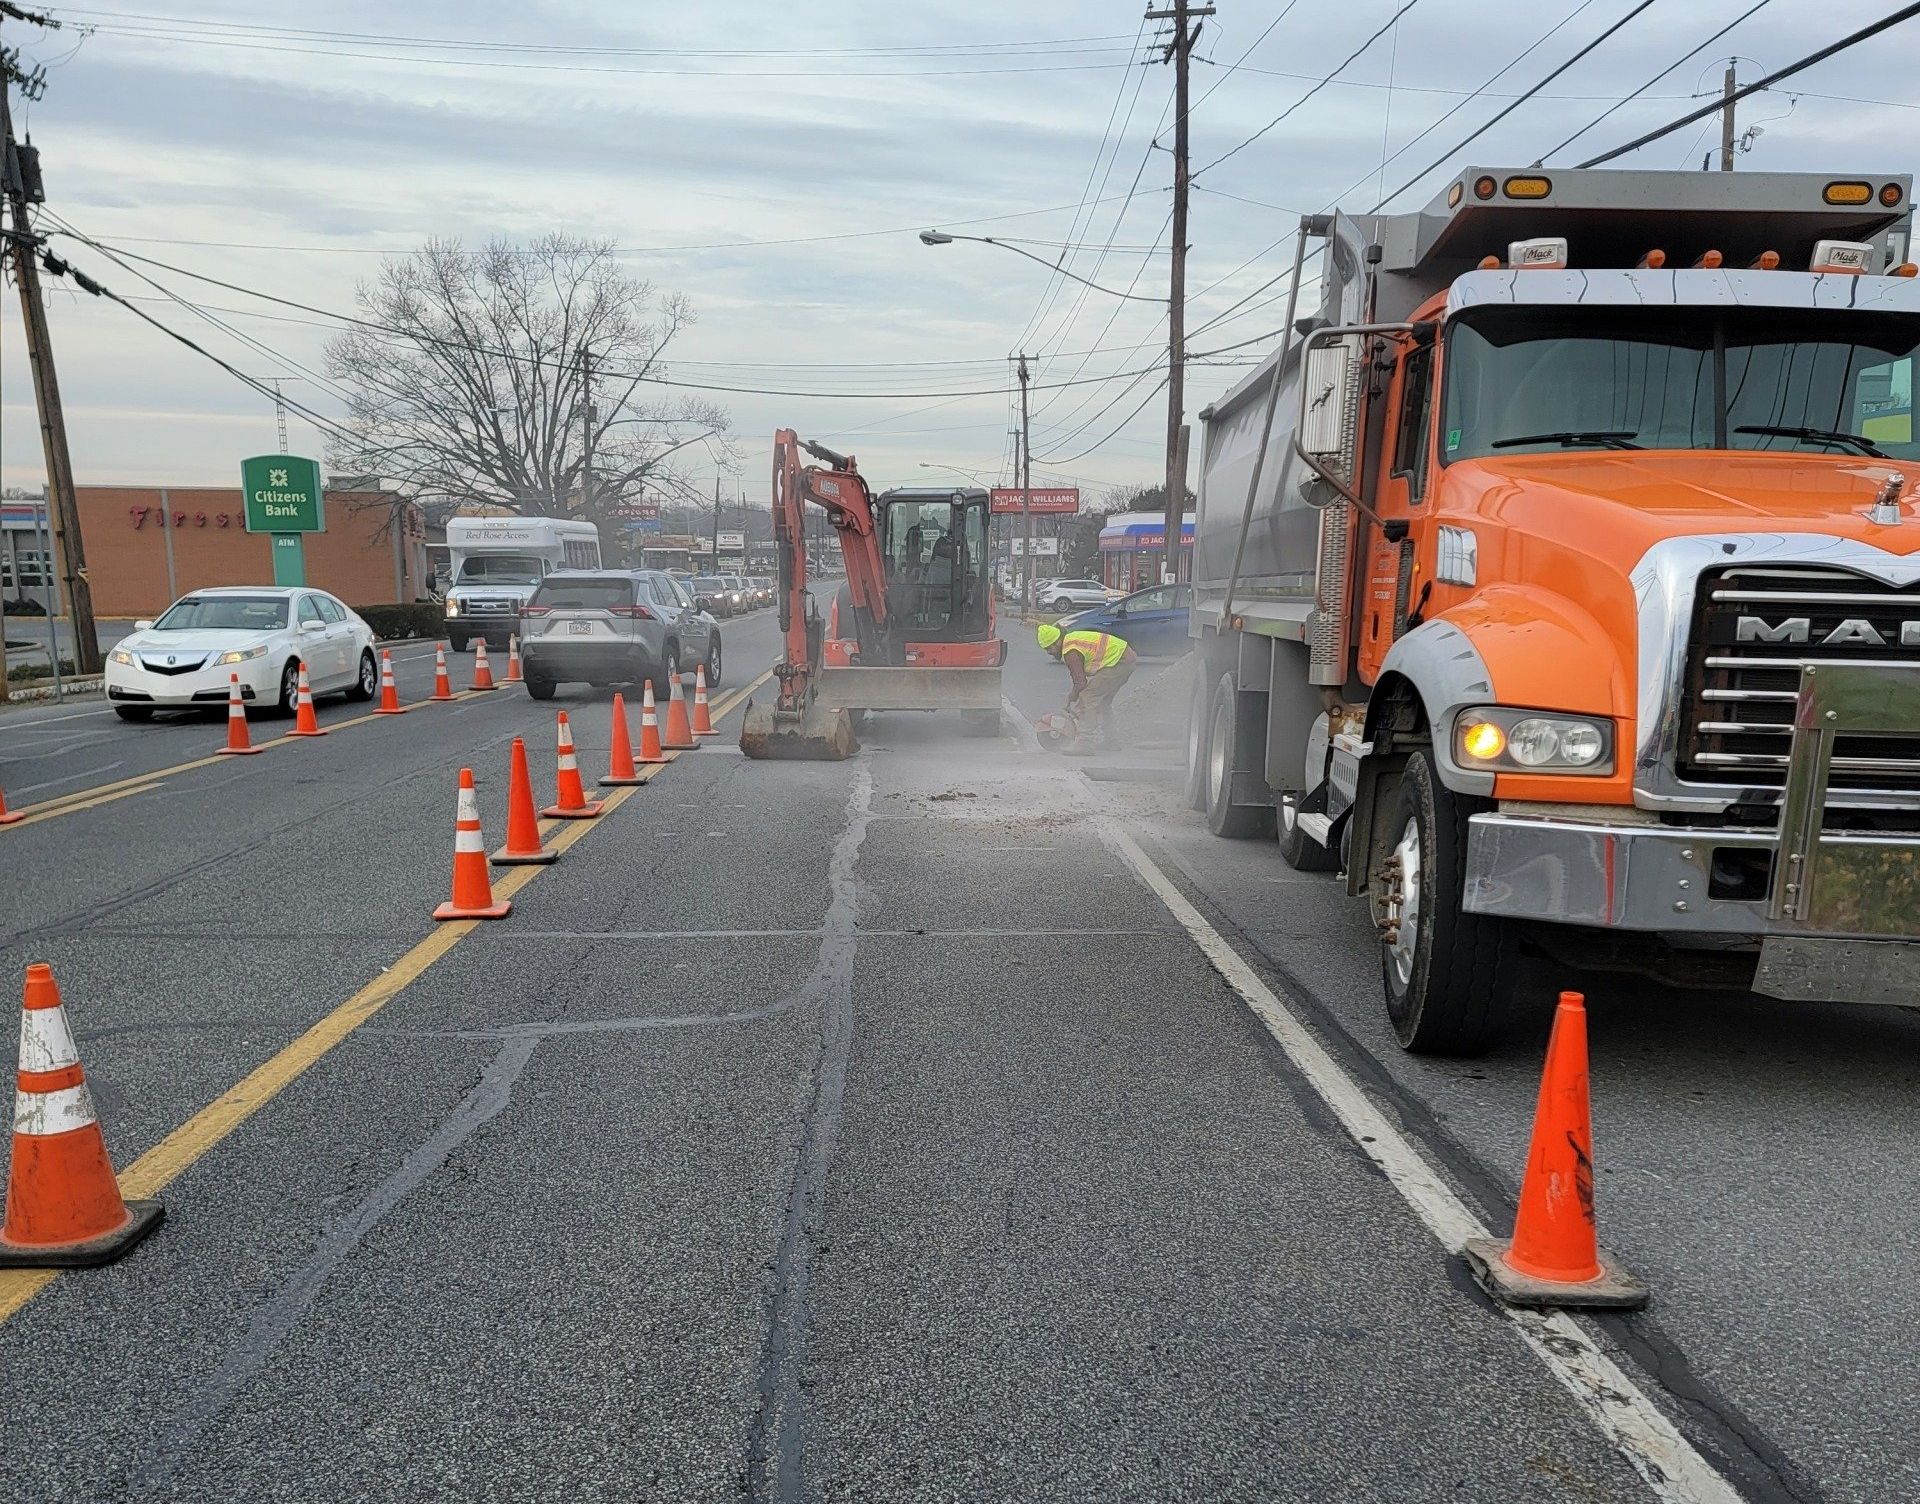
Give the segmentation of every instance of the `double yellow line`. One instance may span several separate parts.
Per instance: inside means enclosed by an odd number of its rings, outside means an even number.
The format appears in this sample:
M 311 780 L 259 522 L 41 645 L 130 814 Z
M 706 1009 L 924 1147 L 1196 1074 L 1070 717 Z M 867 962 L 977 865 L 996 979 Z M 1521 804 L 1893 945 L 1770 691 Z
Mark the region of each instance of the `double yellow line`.
M 23 818 L 4 829 L 21 830 L 33 824 L 96 807 L 138 794 L 180 774 L 222 763 L 227 760 L 217 753 L 205 756 L 19 808 Z M 328 723 L 324 729 L 330 732 L 388 718 L 371 711 L 366 714 Z M 304 739 L 283 735 L 254 744 L 262 751 L 273 750 Z M 457 693 L 451 701 L 419 701 L 407 710 L 423 704 L 438 704 L 464 700 L 486 692 L 469 690 Z
M 478 920 L 444 923 L 404 954 L 383 973 L 125 1167 L 117 1176 L 123 1196 L 132 1199 L 153 1197 L 388 1004 L 477 927 Z M 0 1323 L 5 1322 L 58 1276 L 58 1270 L 0 1270 Z M 550 821 L 540 827 L 553 838 L 545 843 L 564 854 L 600 822 Z M 512 897 L 550 868 L 542 866 L 516 867 L 492 884 L 495 897 Z M 717 723 L 772 677 L 770 670 L 714 704 L 713 717 Z M 603 798 L 609 814 L 637 792 L 638 784 L 611 789 Z M 666 764 L 643 767 L 640 776 L 650 781 Z M 192 768 L 217 759 L 183 765 Z

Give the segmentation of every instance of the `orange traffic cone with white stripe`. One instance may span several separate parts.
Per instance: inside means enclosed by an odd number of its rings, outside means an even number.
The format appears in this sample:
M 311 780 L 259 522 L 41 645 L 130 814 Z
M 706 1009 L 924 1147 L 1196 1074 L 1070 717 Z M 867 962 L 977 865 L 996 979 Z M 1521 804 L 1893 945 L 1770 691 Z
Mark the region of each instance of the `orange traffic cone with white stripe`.
M 435 920 L 480 919 L 498 919 L 508 915 L 511 906 L 508 900 L 494 901 L 471 768 L 461 768 L 456 810 L 456 837 L 450 901 L 437 907 L 432 914 Z
M 638 762 L 643 765 L 662 764 L 669 762 L 662 745 L 652 681 L 648 680 L 644 685 L 641 718 L 641 741 Z
M 566 711 L 560 711 L 557 720 L 558 767 L 556 803 L 540 811 L 544 818 L 589 819 L 599 816 L 605 807 L 601 802 L 588 801 L 579 771 L 569 719 Z
M 316 737 L 329 734 L 318 725 L 307 668 L 303 660 L 299 666 L 296 700 L 296 726 L 288 735 L 292 737 Z
M 163 1220 L 163 1208 L 154 1201 L 124 1202 L 111 1165 L 51 967 L 35 962 L 26 970 L 11 1161 L 4 1225 L 0 1227 L 0 1268 L 94 1267 L 116 1261 Z
M 407 708 L 402 706 L 399 701 L 390 651 L 382 649 L 381 655 L 380 691 L 381 701 L 374 714 L 393 715 L 406 713 Z
M 450 701 L 456 698 L 452 689 L 446 659 L 446 648 L 444 644 L 436 646 L 435 675 L 433 692 L 430 698 L 435 701 Z
M 9 811 L 7 807 L 4 790 L 0 788 L 0 826 L 15 823 L 25 818 L 25 813 L 21 811 Z
M 1580 992 L 1561 992 L 1548 1047 L 1513 1237 L 1509 1240 L 1473 1239 L 1463 1251 L 1478 1281 L 1496 1298 L 1513 1305 L 1637 1308 L 1648 1301 L 1647 1288 L 1627 1274 L 1599 1249 L 1596 1234 L 1585 1000 Z
M 505 682 L 510 684 L 523 682 L 523 676 L 517 634 L 510 634 L 508 648 L 508 661 Z
M 480 638 L 476 642 L 473 675 L 470 690 L 478 692 L 492 691 L 497 688 L 490 669 L 485 640 Z
M 696 676 L 691 729 L 694 737 L 717 735 L 711 719 L 704 669 L 704 663 L 696 666 Z
M 597 781 L 603 786 L 624 786 L 644 784 L 649 777 L 641 775 L 634 761 L 627 723 L 623 694 L 616 691 L 612 703 L 612 733 L 608 773 Z
M 218 755 L 255 755 L 261 750 L 251 744 L 248 720 L 238 675 L 231 673 L 227 721 L 227 744 L 218 750 Z
M 542 846 L 524 741 L 516 736 L 511 743 L 508 820 L 506 845 L 492 854 L 491 861 L 499 865 L 542 865 L 557 861 L 558 850 Z
M 690 750 L 699 746 L 690 726 L 686 703 L 680 693 L 680 675 L 676 672 L 668 675 L 669 695 L 666 723 L 662 745 L 668 750 Z

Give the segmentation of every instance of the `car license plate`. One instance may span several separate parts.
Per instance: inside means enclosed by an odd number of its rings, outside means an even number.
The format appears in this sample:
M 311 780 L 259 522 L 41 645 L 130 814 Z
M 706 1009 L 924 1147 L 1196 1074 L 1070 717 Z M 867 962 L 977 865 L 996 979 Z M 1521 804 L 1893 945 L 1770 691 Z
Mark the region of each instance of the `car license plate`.
M 586 621 L 574 621 L 567 624 L 570 635 L 592 635 L 593 623 Z

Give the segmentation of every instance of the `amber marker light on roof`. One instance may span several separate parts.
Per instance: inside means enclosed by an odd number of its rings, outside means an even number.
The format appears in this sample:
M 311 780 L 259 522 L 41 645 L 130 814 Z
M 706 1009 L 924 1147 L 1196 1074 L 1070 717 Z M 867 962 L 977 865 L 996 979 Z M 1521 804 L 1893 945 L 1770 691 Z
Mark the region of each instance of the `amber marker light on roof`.
M 1823 190 L 1823 198 L 1829 205 L 1863 205 L 1872 201 L 1875 192 L 1869 183 L 1858 181 L 1838 181 L 1828 183 Z

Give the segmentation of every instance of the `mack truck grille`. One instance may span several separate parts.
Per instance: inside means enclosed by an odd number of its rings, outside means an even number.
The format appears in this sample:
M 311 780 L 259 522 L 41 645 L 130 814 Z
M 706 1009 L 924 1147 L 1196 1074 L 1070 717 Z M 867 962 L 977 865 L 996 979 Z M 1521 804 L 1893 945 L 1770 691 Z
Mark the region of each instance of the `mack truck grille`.
M 1687 672 L 1687 714 L 1680 745 L 1679 773 L 1688 780 L 1764 788 L 1784 785 L 1801 667 L 1806 661 L 1920 665 L 1920 588 L 1895 588 L 1843 570 L 1811 567 L 1757 566 L 1710 571 L 1701 577 L 1692 627 Z M 1912 737 L 1842 737 L 1836 745 L 1829 785 L 1832 790 L 1920 790 L 1920 732 Z

